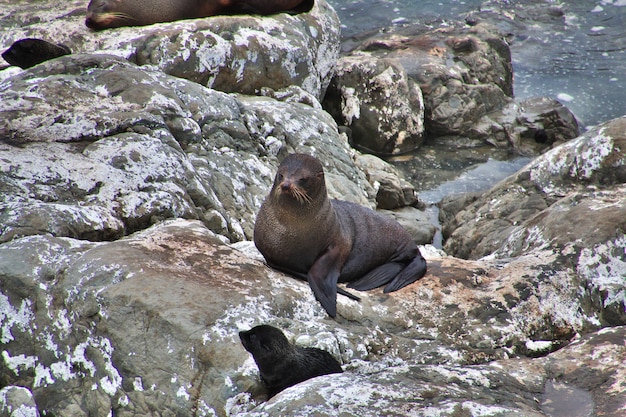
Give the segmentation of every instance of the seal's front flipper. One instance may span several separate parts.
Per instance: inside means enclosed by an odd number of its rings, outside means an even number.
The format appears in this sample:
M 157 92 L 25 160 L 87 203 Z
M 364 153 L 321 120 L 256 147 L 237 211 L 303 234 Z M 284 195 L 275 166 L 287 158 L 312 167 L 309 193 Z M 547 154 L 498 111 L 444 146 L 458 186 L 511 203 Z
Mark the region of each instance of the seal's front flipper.
M 403 269 L 399 272 L 393 280 L 385 287 L 383 292 L 386 293 L 392 292 L 400 289 L 416 281 L 424 276 L 427 270 L 427 265 L 425 260 L 419 252 L 418 252 L 414 259 Z
M 379 287 L 388 283 L 404 268 L 404 264 L 392 262 L 390 263 L 384 264 L 374 269 L 362 277 L 354 281 L 350 282 L 347 286 L 360 291 L 367 291 Z
M 340 273 L 341 262 L 340 261 L 340 252 L 339 245 L 335 245 L 331 247 L 314 262 L 309 271 L 307 276 L 309 284 L 316 298 L 321 304 L 330 316 L 334 318 L 336 315 L 337 284 Z
M 340 274 L 332 274 L 335 276 L 329 276 L 326 278 L 322 278 L 310 273 L 308 282 L 316 298 L 331 317 L 336 317 L 337 280 Z

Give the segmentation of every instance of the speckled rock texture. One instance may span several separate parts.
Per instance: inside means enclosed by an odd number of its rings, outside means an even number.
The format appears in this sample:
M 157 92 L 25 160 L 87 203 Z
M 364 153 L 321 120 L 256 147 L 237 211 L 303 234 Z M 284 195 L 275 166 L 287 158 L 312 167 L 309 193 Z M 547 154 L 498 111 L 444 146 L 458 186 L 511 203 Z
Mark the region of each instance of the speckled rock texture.
M 366 152 L 387 155 L 402 153 L 417 149 L 424 142 L 424 100 L 420 89 L 416 82 L 409 78 L 401 65 L 393 60 L 356 56 L 349 56 L 340 58 L 322 105 L 334 117 L 338 124 L 349 127 L 353 146 Z
M 323 1 L 309 14 L 266 18 L 234 17 L 196 20 L 92 34 L 82 26 L 84 3 L 51 1 L 34 18 L 32 2 L 17 2 L 8 14 L 0 14 L 1 40 L 14 31 L 16 37 L 63 34 L 49 40 L 72 45 L 79 53 L 52 60 L 25 71 L 9 69 L 0 72 L 0 416 L 233 416 L 316 415 L 365 416 L 554 416 L 554 410 L 573 406 L 570 417 L 611 416 L 626 408 L 625 217 L 625 118 L 610 122 L 555 148 L 483 195 L 465 196 L 444 206 L 448 255 L 428 245 L 420 247 L 429 264 L 425 278 L 395 293 L 359 292 L 360 302 L 339 296 L 337 320 L 329 319 L 306 283 L 268 268 L 250 241 L 256 212 L 269 189 L 279 161 L 289 152 L 307 152 L 323 160 L 330 196 L 394 210 L 420 244 L 430 242 L 435 229 L 419 216 L 415 190 L 381 159 L 357 153 L 318 102 L 335 42 L 324 52 L 323 43 L 300 47 L 315 60 L 317 67 L 280 88 L 259 80 L 259 97 L 206 87 L 237 84 L 237 68 L 245 72 L 242 86 L 255 83 L 239 64 L 200 76 L 176 59 L 195 61 L 207 45 L 241 45 L 251 24 L 268 29 L 282 19 L 296 31 L 303 21 L 334 19 Z M 253 360 L 240 344 L 237 332 L 264 323 L 281 328 L 293 343 L 327 350 L 343 364 L 345 373 L 312 379 L 284 391 L 269 401 Z M 508 104 L 507 78 L 495 82 Z M 339 35 L 309 30 L 308 40 Z M 274 63 L 271 47 L 258 59 Z
M 202 220 L 213 230 L 234 240 L 251 239 L 255 214 L 272 182 L 276 166 L 286 153 L 295 151 L 313 153 L 325 161 L 330 195 L 374 207 L 375 190 L 354 163 L 346 139 L 338 135 L 335 123 L 327 113 L 308 105 L 262 97 L 234 96 L 208 89 L 192 82 L 140 67 L 114 56 L 78 54 L 47 62 L 0 83 L 0 152 L 3 166 L 0 199 L 2 203 L 0 241 L 7 241 L 16 236 L 45 233 L 82 239 L 103 240 L 115 239 L 166 218 L 177 217 Z
M 624 326 L 601 330 L 581 338 L 576 332 L 600 327 L 592 312 L 577 314 L 575 296 L 563 291 L 557 276 L 550 283 L 533 273 L 537 265 L 549 261 L 526 256 L 504 265 L 493 261 L 465 261 L 439 255 L 424 247 L 431 271 L 422 281 L 390 295 L 378 290 L 360 294 L 361 302 L 338 298 L 338 318 L 332 321 L 316 301 L 306 283 L 270 270 L 261 262 L 232 247 L 197 221 L 171 220 L 113 242 L 96 242 L 44 235 L 24 237 L 0 245 L 0 310 L 2 314 L 2 382 L 15 387 L 28 387 L 41 413 L 80 416 L 142 416 L 158 411 L 163 416 L 288 415 L 329 414 L 334 409 L 349 415 L 386 416 L 411 414 L 453 416 L 464 410 L 471 415 L 495 415 L 546 416 L 538 399 L 552 396 L 554 386 L 571 386 L 582 392 L 599 415 L 626 405 L 626 394 L 621 383 L 625 375 Z M 282 392 L 269 402 L 252 358 L 239 343 L 237 333 L 263 322 L 279 327 L 297 344 L 326 349 L 344 365 L 344 374 L 316 378 Z M 522 353 L 541 358 L 516 358 Z M 546 355 L 571 341 L 575 343 Z M 9 401 L 0 397 L 0 408 Z
M 68 1 L 52 0 L 43 4 L 24 1 L 13 2 L 6 14 L 0 14 L 0 50 L 4 50 L 19 39 L 32 37 L 66 45 L 74 53 L 108 53 L 117 55 L 139 65 L 145 65 L 175 76 L 188 79 L 221 91 L 257 94 L 262 87 L 278 90 L 294 85 L 298 85 L 320 100 L 330 79 L 332 69 L 338 56 L 340 27 L 335 11 L 323 0 L 316 1 L 310 12 L 293 15 L 282 13 L 271 16 L 221 16 L 159 24 L 143 27 L 121 28 L 96 32 L 89 30 L 84 23 L 88 0 Z
M 441 203 L 445 212 L 447 204 L 451 207 L 453 216 L 448 212 L 444 217 L 449 220 L 443 229 L 447 238 L 445 249 L 450 255 L 475 259 L 489 255 L 496 259 L 510 259 L 534 254 L 538 257 L 552 258 L 563 267 L 543 269 L 539 266 L 537 273 L 553 278 L 559 276 L 567 282 L 563 289 L 580 292 L 594 308 L 599 308 L 599 321 L 615 325 L 623 323 L 626 317 L 626 116 L 596 127 L 577 138 L 544 154 L 518 172 L 457 211 L 459 205 L 453 202 Z

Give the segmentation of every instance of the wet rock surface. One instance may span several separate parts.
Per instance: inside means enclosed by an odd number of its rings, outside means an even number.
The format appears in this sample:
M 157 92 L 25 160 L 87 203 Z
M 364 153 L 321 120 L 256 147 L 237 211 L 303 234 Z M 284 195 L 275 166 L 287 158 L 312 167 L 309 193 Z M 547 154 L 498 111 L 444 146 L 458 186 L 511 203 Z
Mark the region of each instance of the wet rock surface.
M 400 116 L 409 103 L 417 103 L 412 92 L 403 92 L 413 83 L 417 84 L 423 96 L 423 106 L 407 106 L 424 119 L 424 134 L 432 141 L 438 142 L 449 137 L 461 137 L 475 145 L 484 144 L 512 150 L 522 154 L 537 155 L 555 143 L 572 139 L 578 135 L 578 124 L 573 114 L 557 101 L 543 98 L 528 99 L 520 103 L 514 101 L 511 53 L 505 36 L 488 24 L 478 24 L 471 27 L 457 25 L 433 30 L 417 26 L 399 29 L 367 38 L 339 60 L 339 68 L 331 82 L 323 106 L 341 123 L 355 131 L 354 144 L 379 153 L 396 153 L 419 147 L 423 141 L 411 141 L 394 149 L 372 144 L 380 133 L 361 134 L 360 130 L 367 126 L 369 132 L 377 132 L 384 128 L 389 131 L 385 137 L 410 131 L 404 127 L 381 125 L 380 121 L 391 115 L 411 123 L 409 118 Z M 384 66 L 395 69 L 397 89 L 379 85 L 380 76 L 369 76 L 371 87 L 364 83 L 360 89 L 354 87 L 363 75 L 381 71 Z M 376 103 L 377 111 L 367 113 L 369 103 Z M 359 120 L 359 111 L 365 105 L 363 118 Z M 397 96 L 401 91 L 403 101 L 399 102 Z M 380 124 L 367 122 L 372 119 Z

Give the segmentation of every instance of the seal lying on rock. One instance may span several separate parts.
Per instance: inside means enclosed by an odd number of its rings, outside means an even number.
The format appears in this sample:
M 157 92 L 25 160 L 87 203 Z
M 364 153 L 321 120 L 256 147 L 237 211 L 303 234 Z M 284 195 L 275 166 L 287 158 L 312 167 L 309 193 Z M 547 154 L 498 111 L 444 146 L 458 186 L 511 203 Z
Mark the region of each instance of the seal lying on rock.
M 126 26 L 142 26 L 162 22 L 168 22 L 185 19 L 206 17 L 218 15 L 247 14 L 254 14 L 267 15 L 282 12 L 300 13 L 311 9 L 315 0 L 156 0 L 152 1 L 142 0 L 91 0 L 87 6 L 86 27 L 96 30 Z
M 259 325 L 248 331 L 238 332 L 242 344 L 247 351 L 251 353 L 259 369 L 261 378 L 268 388 L 270 397 L 287 388 L 305 380 L 318 376 L 335 373 L 342 373 L 343 371 L 338 361 L 328 352 L 315 348 L 304 348 L 290 344 L 280 329 L 267 325 Z
M 350 282 L 348 287 L 363 291 L 386 285 L 384 293 L 395 291 L 415 281 L 425 275 L 427 267 L 417 245 L 406 230 L 397 222 L 360 205 L 340 200 L 330 200 L 327 195 L 323 168 L 319 160 L 311 156 L 302 154 L 291 154 L 284 159 L 278 169 L 272 189 L 262 205 L 256 219 L 254 231 L 254 243 L 270 266 L 307 280 L 316 297 L 331 317 L 336 315 L 337 282 Z
M 54 44 L 41 39 L 31 38 L 26 38 L 14 42 L 6 51 L 2 53 L 2 56 L 9 64 L 17 66 L 23 69 L 29 68 L 45 61 L 72 53 L 67 46 L 60 44 Z

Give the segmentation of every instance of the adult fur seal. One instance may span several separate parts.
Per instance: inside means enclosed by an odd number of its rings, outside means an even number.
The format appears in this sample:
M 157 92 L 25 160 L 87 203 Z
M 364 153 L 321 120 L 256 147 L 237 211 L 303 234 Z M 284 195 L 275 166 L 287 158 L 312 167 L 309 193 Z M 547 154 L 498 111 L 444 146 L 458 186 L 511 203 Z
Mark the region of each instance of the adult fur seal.
M 29 68 L 45 61 L 72 53 L 67 46 L 60 44 L 54 44 L 41 39 L 31 38 L 26 38 L 14 42 L 6 51 L 2 53 L 2 56 L 9 64 L 17 66 L 23 69 Z
M 305 348 L 293 345 L 289 342 L 281 330 L 268 325 L 259 325 L 248 331 L 243 331 L 239 333 L 240 340 L 245 349 L 252 354 L 260 372 L 261 379 L 267 386 L 270 397 L 287 388 L 305 380 L 318 376 L 335 373 L 342 373 L 343 371 L 340 365 L 329 352 L 315 348 Z
M 207 17 L 217 15 L 250 14 L 268 15 L 283 12 L 298 13 L 311 10 L 314 0 L 152 0 L 91 0 L 87 6 L 86 27 L 96 30 L 126 26 L 140 26 L 163 22 L 168 22 L 185 19 Z
M 384 293 L 395 291 L 415 281 L 425 275 L 427 266 L 416 244 L 406 230 L 397 222 L 360 205 L 340 200 L 330 200 L 327 195 L 323 168 L 319 160 L 306 154 L 291 154 L 284 159 L 278 169 L 272 189 L 262 205 L 256 219 L 254 231 L 254 242 L 270 266 L 307 280 L 317 299 L 332 318 L 336 315 L 337 282 L 349 282 L 348 287 L 363 291 L 386 285 Z

